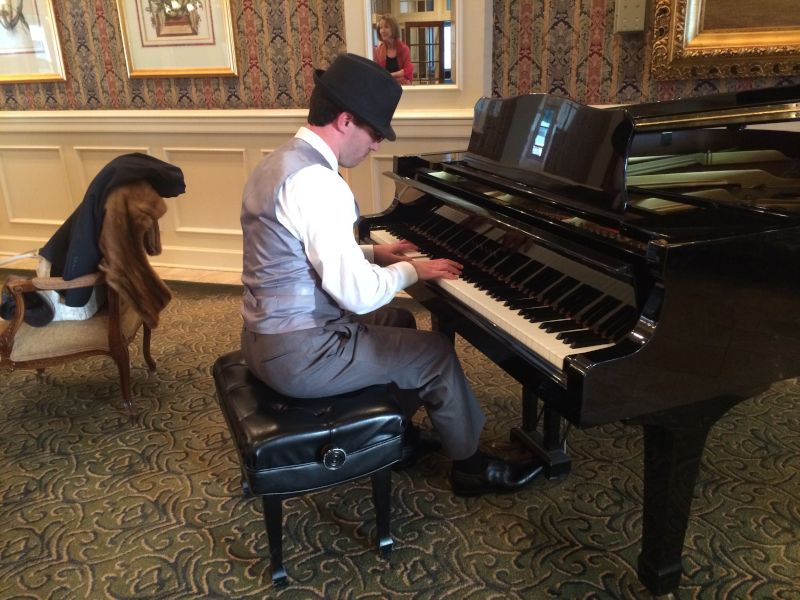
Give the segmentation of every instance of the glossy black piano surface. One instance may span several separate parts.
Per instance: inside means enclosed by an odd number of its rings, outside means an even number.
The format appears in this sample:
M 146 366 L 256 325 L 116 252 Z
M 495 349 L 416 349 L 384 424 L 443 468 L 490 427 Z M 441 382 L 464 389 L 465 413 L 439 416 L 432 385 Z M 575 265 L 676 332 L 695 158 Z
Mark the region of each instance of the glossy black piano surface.
M 600 110 L 546 94 L 478 101 L 469 147 L 463 151 L 396 157 L 393 177 L 398 185 L 394 204 L 384 213 L 361 219 L 359 236 L 379 242 L 402 237 L 416 242 L 426 255 L 451 257 L 465 264 L 463 281 L 419 284 L 409 291 L 430 310 L 439 330 L 463 336 L 523 384 L 523 423 L 512 434 L 548 462 L 550 477 L 564 476 L 570 469 L 561 419 L 582 427 L 622 420 L 643 424 L 646 448 L 644 521 L 640 579 L 658 594 L 676 588 L 681 574 L 680 557 L 696 472 L 708 428 L 732 405 L 787 377 L 800 376 L 800 126 L 791 126 L 800 114 L 800 86 Z

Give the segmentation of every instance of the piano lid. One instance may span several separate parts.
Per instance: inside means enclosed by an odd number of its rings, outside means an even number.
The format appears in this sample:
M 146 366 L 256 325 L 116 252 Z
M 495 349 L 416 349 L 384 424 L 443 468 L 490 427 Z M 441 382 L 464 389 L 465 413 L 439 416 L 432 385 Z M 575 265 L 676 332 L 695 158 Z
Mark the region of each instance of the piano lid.
M 634 120 L 638 131 L 655 130 L 675 130 L 689 128 L 736 125 L 741 126 L 759 123 L 772 123 L 784 121 L 794 121 L 800 118 L 800 85 L 795 85 L 742 91 L 738 92 L 713 94 L 682 99 L 630 105 L 624 107 Z
M 635 129 L 628 156 L 626 173 L 630 206 L 666 214 L 684 213 L 686 219 L 697 218 L 697 209 L 721 207 L 795 217 L 800 216 L 800 133 L 779 123 L 800 120 L 800 86 L 788 86 L 655 103 L 626 106 L 626 110 L 634 119 Z
M 464 154 L 464 162 L 468 167 L 515 182 L 571 197 L 598 209 L 623 211 L 626 203 L 625 176 L 625 161 L 633 130 L 633 122 L 624 109 L 598 109 L 583 105 L 562 97 L 543 94 L 530 94 L 508 98 L 483 98 L 477 101 L 468 151 Z
M 597 109 L 554 95 L 532 94 L 508 98 L 483 98 L 477 102 L 468 151 L 444 168 L 469 176 L 473 175 L 497 185 L 562 199 L 564 203 L 595 215 L 626 214 L 626 220 L 655 231 L 678 230 L 690 221 L 719 220 L 719 211 L 741 211 L 743 220 L 751 213 L 800 217 L 800 133 L 774 124 L 800 120 L 800 85 L 736 92 L 670 101 Z M 710 215 L 701 218 L 698 211 L 705 209 Z

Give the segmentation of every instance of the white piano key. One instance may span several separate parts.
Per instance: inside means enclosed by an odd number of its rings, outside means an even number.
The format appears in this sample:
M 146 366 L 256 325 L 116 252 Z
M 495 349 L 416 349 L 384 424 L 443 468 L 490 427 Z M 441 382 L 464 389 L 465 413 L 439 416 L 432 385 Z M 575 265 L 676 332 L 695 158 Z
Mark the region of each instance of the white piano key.
M 580 354 L 612 346 L 612 343 L 603 344 L 575 349 L 556 337 L 557 333 L 547 333 L 520 315 L 516 311 L 503 306 L 503 302 L 492 299 L 474 285 L 464 280 L 447 280 L 442 279 L 429 282 L 440 287 L 450 295 L 488 320 L 506 334 L 517 340 L 534 353 L 547 361 L 560 371 L 563 371 L 565 357 L 574 354 Z M 388 231 L 375 229 L 370 232 L 370 236 L 375 243 L 392 243 L 399 240 Z

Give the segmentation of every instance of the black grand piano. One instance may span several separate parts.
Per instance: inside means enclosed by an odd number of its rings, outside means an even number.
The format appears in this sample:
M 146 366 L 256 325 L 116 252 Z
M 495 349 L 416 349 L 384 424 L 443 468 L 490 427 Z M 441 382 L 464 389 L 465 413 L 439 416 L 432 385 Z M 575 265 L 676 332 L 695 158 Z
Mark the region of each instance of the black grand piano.
M 432 313 L 434 326 L 450 335 L 460 334 L 522 384 L 522 423 L 510 434 L 543 458 L 550 478 L 565 477 L 571 467 L 565 437 L 570 424 L 584 428 L 620 420 L 642 425 L 645 444 L 642 548 L 638 564 L 639 579 L 656 595 L 677 589 L 682 572 L 681 557 L 694 486 L 707 433 L 716 420 L 736 403 L 759 393 L 776 381 L 800 375 L 800 134 L 785 125 L 800 118 L 800 85 L 658 103 L 598 109 L 546 94 L 478 100 L 468 150 L 395 157 L 396 198 L 388 211 L 360 220 L 359 237 L 379 243 L 403 238 L 413 241 L 429 256 L 454 258 L 466 266 L 461 280 L 419 283 L 408 291 Z

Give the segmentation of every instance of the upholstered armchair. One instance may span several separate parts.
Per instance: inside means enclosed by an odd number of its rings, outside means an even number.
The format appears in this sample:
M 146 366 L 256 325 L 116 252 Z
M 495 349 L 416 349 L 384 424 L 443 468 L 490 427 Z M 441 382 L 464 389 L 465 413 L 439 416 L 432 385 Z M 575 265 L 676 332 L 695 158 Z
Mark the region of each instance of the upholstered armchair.
M 152 373 L 156 365 L 150 353 L 151 330 L 158 326 L 160 313 L 171 299 L 171 292 L 151 266 L 148 257 L 161 253 L 158 221 L 168 210 L 164 199 L 184 193 L 185 185 L 181 169 L 148 155 L 133 153 L 117 157 L 105 166 L 92 181 L 81 204 L 38 253 L 48 276 L 41 269 L 36 277 L 10 276 L 4 285 L 0 313 L 6 320 L 0 323 L 0 368 L 36 369 L 40 374 L 45 368 L 71 360 L 94 355 L 109 355 L 116 365 L 127 413 L 135 412 L 131 397 L 129 348 L 139 329 L 143 328 L 143 356 Z M 44 317 L 36 310 L 42 306 L 46 308 Z M 41 303 L 43 291 L 48 301 Z
M 5 327 L 0 333 L 0 367 L 9 367 L 13 369 L 35 369 L 41 374 L 46 367 L 59 365 L 67 361 L 95 355 L 107 355 L 112 358 L 118 370 L 121 390 L 127 413 L 134 414 L 131 396 L 129 345 L 133 342 L 139 328 L 143 329 L 143 355 L 151 374 L 157 366 L 150 353 L 151 328 L 145 324 L 129 303 L 125 302 L 113 288 L 105 285 L 105 275 L 99 272 L 68 281 L 60 277 L 28 278 L 9 276 L 4 285 L 4 291 L 13 297 L 15 309 L 13 318 L 5 323 Z M 88 319 L 53 321 L 41 327 L 32 326 L 25 322 L 26 298 L 32 292 L 47 290 L 64 291 L 89 286 L 105 286 L 107 302 L 100 310 Z

